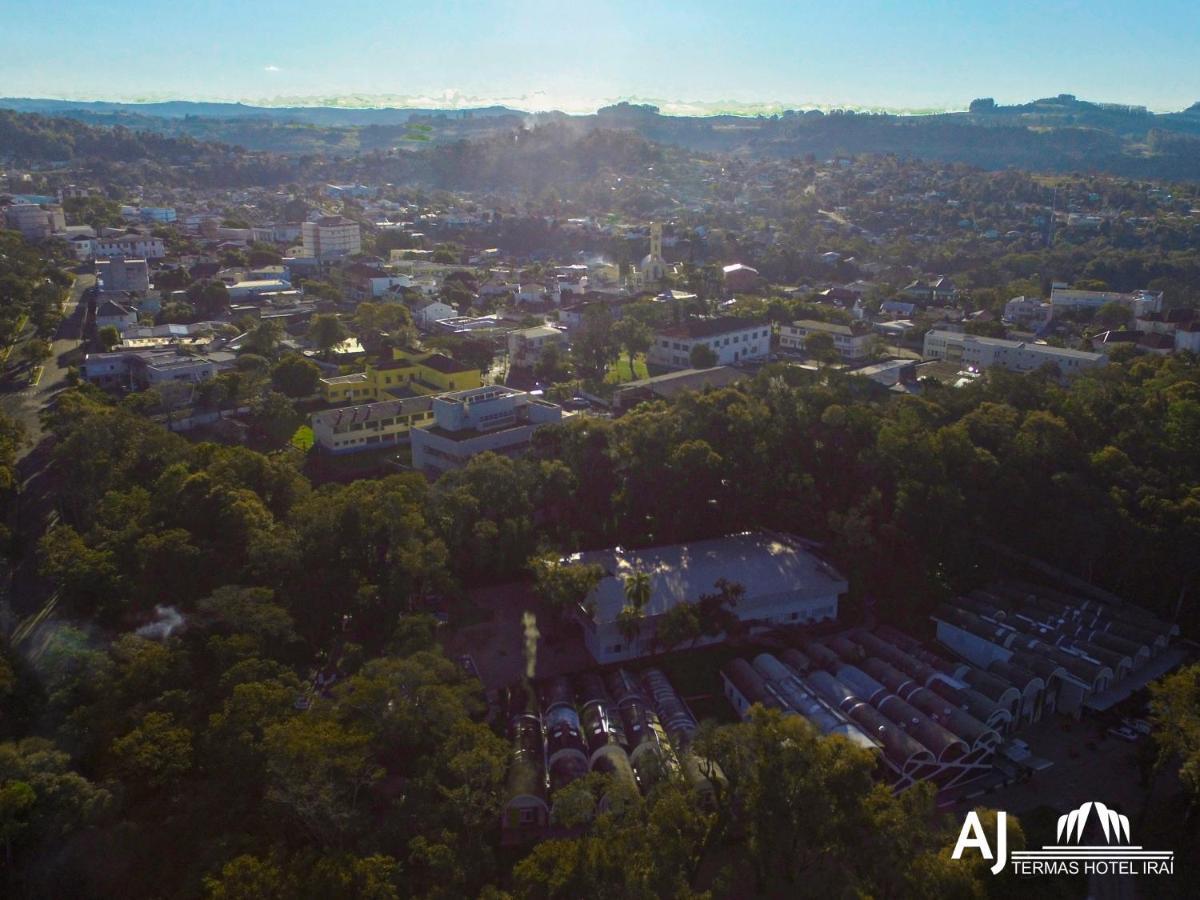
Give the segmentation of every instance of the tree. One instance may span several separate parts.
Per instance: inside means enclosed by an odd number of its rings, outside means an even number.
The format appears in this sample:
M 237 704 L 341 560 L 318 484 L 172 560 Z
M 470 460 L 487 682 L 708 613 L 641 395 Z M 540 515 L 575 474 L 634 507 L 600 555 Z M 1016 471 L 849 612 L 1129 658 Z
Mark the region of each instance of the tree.
M 636 378 L 636 372 L 634 366 L 636 356 L 646 353 L 651 347 L 653 340 L 653 333 L 647 325 L 641 322 L 637 318 L 626 316 L 614 324 L 613 329 L 614 338 L 624 347 L 629 359 L 631 378 Z
M 1200 800 L 1200 665 L 1192 665 L 1181 669 L 1150 685 L 1152 717 L 1154 728 L 1154 739 L 1159 749 L 1159 765 L 1165 764 L 1169 760 L 1177 760 L 1179 777 L 1188 793 L 1193 808 Z
M 97 338 L 105 352 L 111 351 L 115 346 L 121 342 L 121 336 L 119 331 L 115 326 L 107 325 L 97 331 Z
M 386 303 L 362 302 L 355 311 L 354 322 L 360 335 L 365 342 L 376 343 L 386 338 L 400 346 L 407 346 L 415 340 L 416 332 L 408 309 L 399 303 Z
M 693 368 L 700 369 L 711 368 L 717 365 L 718 361 L 718 354 L 709 344 L 698 343 L 693 345 L 689 354 L 689 365 Z
M 534 378 L 546 383 L 554 383 L 564 381 L 569 376 L 569 372 L 566 356 L 558 344 L 549 342 L 542 350 L 533 367 Z
M 277 352 L 282 332 L 280 325 L 273 320 L 263 320 L 254 325 L 248 332 L 242 346 L 246 351 L 260 355 L 267 358 L 273 358 Z
M 534 576 L 534 588 L 539 597 L 550 606 L 565 615 L 582 606 L 604 576 L 604 571 L 599 565 L 569 563 L 553 554 L 544 554 L 532 558 L 528 565 Z
M 602 309 L 589 309 L 585 312 L 583 325 L 572 343 L 571 352 L 577 370 L 585 379 L 598 380 L 603 377 L 609 365 L 619 357 L 620 347 L 613 335 L 612 319 L 608 312 Z
M 284 394 L 274 391 L 269 391 L 253 405 L 250 416 L 255 429 L 271 447 L 281 447 L 286 445 L 303 421 L 301 416 L 297 413 L 294 403 Z
M 649 574 L 639 568 L 623 578 L 623 591 L 629 606 L 639 611 L 644 611 L 652 595 L 652 583 Z
M 626 603 L 617 615 L 616 622 L 618 630 L 624 639 L 627 645 L 632 646 L 640 634 L 644 615 L 642 609 Z
M 1131 313 L 1128 307 L 1118 301 L 1109 301 L 1097 309 L 1093 320 L 1095 324 L 1105 328 L 1114 328 L 1125 325 L 1131 320 Z
M 320 351 L 326 355 L 335 346 L 346 340 L 349 335 L 344 325 L 336 315 L 330 314 L 317 314 L 312 319 L 308 334 L 309 338 Z
M 223 282 L 208 280 L 195 282 L 187 288 L 187 296 L 191 305 L 202 318 L 217 318 L 229 310 L 230 300 L 228 290 Z
M 170 786 L 189 770 L 192 764 L 192 732 L 185 727 L 177 726 L 169 713 L 151 712 L 146 714 L 136 728 L 113 743 L 111 751 L 124 778 L 135 786 L 144 784 L 154 788 L 162 788 Z
M 693 642 L 701 636 L 703 632 L 697 604 L 683 601 L 672 606 L 657 618 L 655 625 L 655 640 L 662 649 L 671 650 L 684 644 Z
M 833 336 L 827 332 L 819 331 L 808 334 L 805 340 L 805 349 L 807 354 L 819 363 L 831 364 L 840 358 L 834 342 Z
M 320 386 L 321 370 L 315 363 L 297 354 L 287 354 L 280 359 L 271 370 L 272 384 L 287 397 L 296 398 L 308 397 L 316 392 Z
M 24 344 L 21 350 L 21 354 L 26 361 L 32 366 L 38 366 L 52 355 L 52 349 L 50 344 L 46 340 L 39 338 L 32 338 Z

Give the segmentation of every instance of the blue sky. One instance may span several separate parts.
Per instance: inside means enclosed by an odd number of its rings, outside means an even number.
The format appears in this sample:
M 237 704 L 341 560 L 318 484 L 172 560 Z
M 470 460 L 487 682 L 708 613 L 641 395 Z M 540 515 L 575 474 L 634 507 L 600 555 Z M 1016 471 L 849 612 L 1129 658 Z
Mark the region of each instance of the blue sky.
M 1200 5 L 1194 0 L 1047 0 L 1043 2 L 908 0 L 897 2 L 724 0 L 579 2 L 538 0 L 435 0 L 418 4 L 396 0 L 205 0 L 167 3 L 150 0 L 3 0 L 0 4 L 0 95 L 124 100 L 199 99 L 278 103 L 346 102 L 355 105 L 469 105 L 496 100 L 529 109 L 585 111 L 621 98 L 648 100 L 674 112 L 839 105 L 910 110 L 960 108 L 979 95 L 1010 103 L 1065 92 L 1088 99 L 1146 105 L 1157 110 L 1181 109 L 1200 99 Z

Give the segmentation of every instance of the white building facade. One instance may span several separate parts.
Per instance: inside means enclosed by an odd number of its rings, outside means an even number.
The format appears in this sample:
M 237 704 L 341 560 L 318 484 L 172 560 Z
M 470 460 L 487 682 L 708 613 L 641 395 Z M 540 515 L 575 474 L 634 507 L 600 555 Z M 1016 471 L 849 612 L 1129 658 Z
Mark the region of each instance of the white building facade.
M 657 332 L 647 355 L 647 364 L 676 369 L 691 367 L 690 353 L 696 345 L 707 345 L 716 355 L 716 365 L 730 365 L 741 362 L 767 359 L 770 353 L 771 331 L 769 323 L 743 318 L 726 317 L 722 318 L 696 318 Z
M 1065 378 L 1086 370 L 1107 364 L 1106 354 L 1055 347 L 1044 344 L 991 338 L 940 329 L 934 329 L 926 333 L 924 344 L 924 357 L 959 363 L 964 367 L 981 371 L 996 367 L 1018 372 L 1032 372 L 1047 364 L 1056 365 Z

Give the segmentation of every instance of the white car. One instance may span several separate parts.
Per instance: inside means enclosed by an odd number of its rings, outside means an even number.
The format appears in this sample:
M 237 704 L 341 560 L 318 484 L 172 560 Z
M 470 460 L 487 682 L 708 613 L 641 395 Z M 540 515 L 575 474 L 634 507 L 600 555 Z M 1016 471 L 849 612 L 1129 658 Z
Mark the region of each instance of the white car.
M 1152 725 L 1143 719 L 1130 719 L 1126 718 L 1121 720 L 1122 726 L 1143 735 L 1150 735 L 1152 731 Z
M 1123 725 L 1108 729 L 1107 733 L 1125 741 L 1132 742 L 1136 742 L 1139 737 L 1138 733 Z

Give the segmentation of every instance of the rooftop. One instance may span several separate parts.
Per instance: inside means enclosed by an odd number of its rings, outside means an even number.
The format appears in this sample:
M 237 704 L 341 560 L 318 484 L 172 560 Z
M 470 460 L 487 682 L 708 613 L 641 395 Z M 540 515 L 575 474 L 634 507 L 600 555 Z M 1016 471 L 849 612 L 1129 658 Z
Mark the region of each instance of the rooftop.
M 707 338 L 727 334 L 765 325 L 765 321 L 744 317 L 730 317 L 713 318 L 695 318 L 689 319 L 677 325 L 663 329 L 660 333 L 665 336 L 691 338 Z
M 600 565 L 607 574 L 589 598 L 595 603 L 594 621 L 598 624 L 615 621 L 626 602 L 623 578 L 637 571 L 647 572 L 651 580 L 651 597 L 645 613 L 648 617 L 660 615 L 681 602 L 695 602 L 701 594 L 713 592 L 718 579 L 726 578 L 745 587 L 747 599 L 775 594 L 796 592 L 816 596 L 846 591 L 846 581 L 832 567 L 803 548 L 800 541 L 787 536 L 764 532 L 747 532 L 741 534 L 683 544 L 627 551 L 620 548 L 579 553 L 570 557 L 571 562 Z

